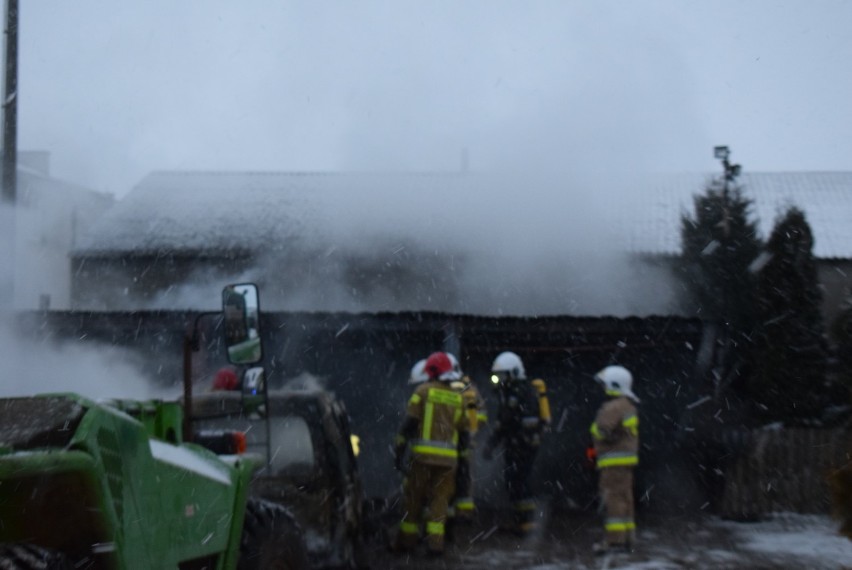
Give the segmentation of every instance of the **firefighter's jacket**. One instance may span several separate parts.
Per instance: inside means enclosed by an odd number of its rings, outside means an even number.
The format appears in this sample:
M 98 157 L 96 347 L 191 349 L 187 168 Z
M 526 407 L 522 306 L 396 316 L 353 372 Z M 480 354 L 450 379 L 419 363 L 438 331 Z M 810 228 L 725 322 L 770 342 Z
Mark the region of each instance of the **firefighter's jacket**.
M 590 428 L 595 447 L 597 468 L 602 469 L 610 467 L 629 466 L 638 465 L 639 434 L 639 423 L 636 406 L 630 399 L 624 396 L 619 396 L 608 400 L 600 408 L 595 419 Z
M 397 440 L 397 445 L 409 443 L 414 461 L 430 465 L 449 466 L 456 466 L 460 455 L 466 456 L 469 438 L 469 423 L 464 411 L 462 395 L 455 391 L 446 383 L 431 380 L 419 385 L 409 400 L 407 407 L 407 418 Z
M 541 442 L 541 435 L 547 423 L 541 415 L 541 409 L 538 389 L 526 380 L 515 380 L 501 384 L 497 389 L 498 407 L 494 427 L 487 446 L 490 450 L 502 443 L 506 448 L 517 447 L 523 447 L 538 448 Z

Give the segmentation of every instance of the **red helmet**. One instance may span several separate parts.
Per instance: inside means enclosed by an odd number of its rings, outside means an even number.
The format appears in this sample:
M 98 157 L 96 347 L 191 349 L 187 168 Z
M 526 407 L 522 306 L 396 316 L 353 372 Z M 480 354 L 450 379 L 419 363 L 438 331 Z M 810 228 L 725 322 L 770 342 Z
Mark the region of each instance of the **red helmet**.
M 430 379 L 438 379 L 443 375 L 453 370 L 453 366 L 451 361 L 445 352 L 434 352 L 427 359 L 424 368 L 424 370 Z
M 236 390 L 239 386 L 238 377 L 233 369 L 226 367 L 219 370 L 214 377 L 213 388 L 215 390 Z

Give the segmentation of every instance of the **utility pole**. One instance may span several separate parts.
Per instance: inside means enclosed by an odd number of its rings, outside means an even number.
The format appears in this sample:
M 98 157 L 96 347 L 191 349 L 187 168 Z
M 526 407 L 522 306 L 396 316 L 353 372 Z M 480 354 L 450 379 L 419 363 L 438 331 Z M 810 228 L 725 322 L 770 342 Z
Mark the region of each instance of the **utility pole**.
M 6 0 L 5 84 L 5 90 L 3 106 L 4 113 L 3 122 L 3 162 L 2 189 L 3 203 L 12 205 L 16 204 L 17 127 L 18 49 L 18 0 Z
M 17 167 L 17 125 L 18 11 L 19 5 L 18 0 L 6 0 L 5 7 L 5 42 L 3 120 L 2 177 L 2 198 L 0 198 L 0 263 L 2 267 L 0 274 L 0 311 L 12 310 L 15 305 L 16 243 L 17 225 L 16 221 Z

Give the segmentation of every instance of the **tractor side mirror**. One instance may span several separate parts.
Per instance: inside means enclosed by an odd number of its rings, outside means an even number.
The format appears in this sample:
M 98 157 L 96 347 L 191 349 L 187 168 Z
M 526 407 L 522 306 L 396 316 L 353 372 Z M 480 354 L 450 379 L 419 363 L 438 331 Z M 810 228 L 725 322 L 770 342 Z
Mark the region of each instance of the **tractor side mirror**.
M 257 285 L 248 283 L 225 286 L 223 290 L 222 301 L 225 341 L 228 359 L 233 364 L 253 364 L 259 362 L 262 357 L 262 349 L 260 331 L 259 297 Z

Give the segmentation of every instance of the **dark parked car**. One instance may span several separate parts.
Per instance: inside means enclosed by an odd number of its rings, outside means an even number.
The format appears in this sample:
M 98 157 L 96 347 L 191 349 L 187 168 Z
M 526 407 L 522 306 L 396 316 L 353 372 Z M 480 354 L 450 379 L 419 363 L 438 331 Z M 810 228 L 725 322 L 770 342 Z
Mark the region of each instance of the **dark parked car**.
M 267 405 L 260 396 L 252 396 L 250 392 L 218 392 L 196 395 L 193 402 L 193 417 L 195 429 L 201 434 L 238 430 L 246 433 L 247 451 L 267 456 L 267 465 L 252 482 L 252 494 L 283 505 L 294 514 L 304 533 L 311 561 L 316 568 L 355 568 L 365 566 L 362 549 L 362 487 L 350 431 L 348 415 L 342 402 L 312 381 L 296 381 L 281 390 L 269 390 Z

